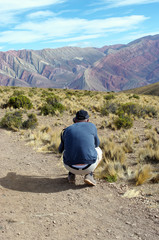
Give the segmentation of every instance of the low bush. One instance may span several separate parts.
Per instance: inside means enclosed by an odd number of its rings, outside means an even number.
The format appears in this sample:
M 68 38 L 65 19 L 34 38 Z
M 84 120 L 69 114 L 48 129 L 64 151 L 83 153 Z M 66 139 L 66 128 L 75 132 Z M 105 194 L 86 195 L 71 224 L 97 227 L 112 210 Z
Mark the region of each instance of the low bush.
M 109 94 L 105 96 L 104 95 L 104 99 L 108 100 L 115 99 L 115 98 L 114 94 Z
M 3 89 L 3 92 L 10 92 L 11 88 L 7 86 Z
M 134 115 L 139 117 L 141 115 L 140 113 L 141 109 L 139 105 L 134 103 L 130 103 L 132 102 L 129 103 L 121 104 L 117 112 L 118 115 L 120 116 L 126 113 L 126 114 L 130 115 Z
M 41 96 L 43 98 L 49 97 L 48 98 L 50 97 L 57 98 L 59 98 L 54 94 L 55 93 L 49 90 L 43 90 Z
M 50 104 L 46 104 L 41 107 L 41 111 L 40 114 L 45 116 L 51 114 L 51 115 L 55 115 L 57 110 L 61 113 L 64 111 L 64 107 L 61 103 L 57 103 L 57 104 L 53 106 Z
M 3 128 L 6 128 L 12 130 L 17 130 L 21 128 L 22 126 L 22 113 L 21 111 L 17 111 L 13 113 L 13 112 L 6 113 L 4 117 L 2 118 L 0 122 L 0 126 Z
M 117 113 L 118 110 L 120 105 L 119 104 L 115 102 L 116 103 L 108 102 L 105 104 L 104 105 L 101 109 L 101 114 L 104 116 L 106 116 L 110 114 L 110 113 L 114 114 L 118 114 Z
M 38 93 L 38 89 L 33 87 L 34 88 L 29 89 L 29 91 L 28 96 L 31 97 L 32 97 Z
M 67 99 L 71 100 L 71 97 L 74 96 L 74 92 L 69 91 L 67 90 L 65 94 L 65 98 L 69 98 Z
M 20 109 L 18 108 L 31 109 L 33 106 L 30 100 L 30 99 L 23 95 L 18 95 L 20 96 L 10 97 L 10 98 L 7 104 L 5 105 L 8 107 L 12 107 L 16 109 L 16 108 Z
M 133 98 L 140 99 L 140 97 L 138 95 L 134 94 L 130 96 L 129 99 Z
M 140 118 L 141 117 L 145 117 L 147 114 L 149 117 L 153 117 L 153 118 L 157 117 L 157 111 L 154 107 L 148 106 L 142 106 L 138 104 L 132 103 L 131 102 L 129 103 L 121 104 L 119 108 L 117 113 L 119 116 L 123 114 L 123 113 L 127 113 L 128 115 L 132 115 L 136 116 Z
M 23 122 L 23 112 L 21 111 L 16 111 L 14 112 L 10 112 L 6 113 L 4 117 L 1 119 L 0 123 L 0 127 L 12 130 L 16 130 L 16 131 L 23 128 L 25 129 L 29 129 L 29 128 L 33 129 L 34 128 L 38 125 L 38 121 L 36 115 L 34 114 L 33 113 L 28 115 L 28 119 L 27 120 Z
M 128 116 L 120 116 L 116 119 L 115 119 L 114 123 L 118 130 L 119 129 L 123 128 L 127 129 L 131 128 L 133 125 L 133 119 Z
M 130 102 L 122 104 L 115 102 L 107 102 L 102 106 L 100 111 L 103 116 L 106 116 L 110 114 L 110 113 L 118 115 L 120 117 L 126 115 L 124 114 L 136 116 L 140 118 L 143 117 L 148 116 L 154 118 L 158 117 L 157 116 L 157 111 L 154 107 L 148 106 L 142 106 L 138 104 Z
M 54 106 L 58 103 L 60 99 L 59 98 L 58 96 L 52 95 L 54 96 L 50 96 L 46 98 L 47 105 L 48 104 Z
M 22 126 L 24 127 L 22 128 L 28 129 L 30 129 L 28 128 L 34 129 L 36 126 L 37 128 L 38 122 L 36 114 L 32 113 L 28 115 L 28 119 L 27 120 L 23 122 Z
M 12 97 L 13 96 L 17 96 L 24 95 L 25 92 L 22 90 L 14 90 Z
M 47 103 L 42 106 L 41 109 L 41 115 L 45 115 L 44 116 L 51 114 L 51 115 L 55 115 L 57 110 L 58 112 L 62 113 L 64 111 L 65 107 L 59 102 L 58 101 L 58 97 L 48 97 L 46 100 Z
M 145 106 L 143 107 L 143 111 L 144 115 L 143 113 L 144 117 L 146 115 L 148 115 L 149 117 L 156 118 L 158 114 L 156 109 L 154 107 L 150 106 Z

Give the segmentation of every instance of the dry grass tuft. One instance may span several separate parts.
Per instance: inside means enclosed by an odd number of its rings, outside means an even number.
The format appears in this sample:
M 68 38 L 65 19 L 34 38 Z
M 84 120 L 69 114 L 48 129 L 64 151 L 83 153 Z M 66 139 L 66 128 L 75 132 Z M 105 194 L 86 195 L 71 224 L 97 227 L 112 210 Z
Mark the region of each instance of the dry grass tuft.
M 121 142 L 122 140 L 122 145 L 123 149 L 125 152 L 126 153 L 132 153 L 134 151 L 133 147 L 134 137 L 132 131 L 133 130 L 128 130 L 122 137 Z
M 95 172 L 95 177 L 101 179 L 105 179 L 110 182 L 113 182 L 117 180 L 117 178 L 125 178 L 126 174 L 127 174 L 126 170 L 125 159 L 125 154 L 122 148 L 111 139 L 107 140 L 103 138 L 101 141 L 101 142 L 100 146 L 103 152 L 103 157 L 101 162 L 97 168 Z
M 140 162 L 144 162 L 154 164 L 159 164 L 159 138 L 156 133 L 156 132 L 149 131 L 151 132 L 147 133 L 146 139 L 149 139 L 147 143 L 145 144 L 144 148 L 139 151 L 139 160 Z
M 58 153 L 58 149 L 60 142 L 60 131 L 59 129 L 55 131 L 48 126 L 41 126 L 43 127 L 38 127 L 36 130 L 32 131 L 29 132 L 27 138 L 28 144 L 33 145 L 35 149 L 39 150 L 37 151 L 51 152 Z
M 139 169 L 136 173 L 135 180 L 136 178 L 136 185 L 140 185 L 151 180 L 152 179 L 154 175 L 152 171 L 152 166 L 148 164 L 145 165 L 140 168 L 142 169 Z

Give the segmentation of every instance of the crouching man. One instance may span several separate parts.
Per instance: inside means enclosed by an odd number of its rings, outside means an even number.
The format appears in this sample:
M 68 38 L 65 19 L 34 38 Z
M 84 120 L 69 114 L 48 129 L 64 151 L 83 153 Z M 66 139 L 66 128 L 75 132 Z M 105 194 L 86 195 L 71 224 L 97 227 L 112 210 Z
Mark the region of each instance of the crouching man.
M 97 133 L 97 129 L 95 125 L 89 121 L 89 117 L 88 112 L 84 110 L 81 110 L 76 113 L 76 117 L 73 120 L 74 124 L 71 125 L 65 129 L 61 135 L 61 142 L 59 148 L 59 152 L 62 153 L 63 151 L 63 160 L 65 168 L 69 171 L 68 174 L 68 179 L 69 183 L 75 183 L 75 175 L 84 175 L 84 183 L 94 186 L 97 184 L 93 177 L 93 172 L 101 160 L 102 158 L 102 151 L 99 147 L 100 142 Z

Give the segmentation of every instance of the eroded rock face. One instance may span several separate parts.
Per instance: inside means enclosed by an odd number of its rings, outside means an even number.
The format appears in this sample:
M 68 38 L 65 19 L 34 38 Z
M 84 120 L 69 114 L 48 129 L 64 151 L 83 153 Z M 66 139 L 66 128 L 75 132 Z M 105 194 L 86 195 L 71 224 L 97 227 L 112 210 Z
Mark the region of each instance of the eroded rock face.
M 137 41 L 135 41 L 127 45 L 123 46 L 119 49 L 114 51 L 106 56 L 96 63 L 95 63 L 93 67 L 90 71 L 88 81 L 92 81 L 100 86 L 100 85 L 104 86 L 107 90 L 118 91 L 138 87 L 153 83 L 159 81 L 159 35 L 154 39 L 151 37 L 143 38 Z
M 0 52 L 0 85 L 11 86 L 49 87 L 58 88 L 67 88 L 92 90 L 111 91 L 118 91 L 147 85 L 159 81 L 159 35 L 149 36 L 137 40 L 125 45 L 120 44 L 109 46 L 105 46 L 101 48 L 89 48 L 67 47 L 55 49 L 46 49 L 37 51 L 31 50 L 10 51 L 6 52 Z

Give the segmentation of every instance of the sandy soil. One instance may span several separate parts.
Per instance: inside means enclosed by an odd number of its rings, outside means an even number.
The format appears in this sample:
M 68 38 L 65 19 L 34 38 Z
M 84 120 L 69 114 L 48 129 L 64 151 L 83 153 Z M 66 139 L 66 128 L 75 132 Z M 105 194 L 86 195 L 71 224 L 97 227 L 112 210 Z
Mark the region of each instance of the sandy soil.
M 0 226 L 0 240 L 18 239 L 23 240 L 42 240 L 47 239 L 52 240 L 56 239 L 63 240 L 87 239 L 94 240 L 98 239 L 107 240 L 119 239 L 124 240 L 134 239 L 149 240 L 159 240 L 159 201 L 157 193 L 152 196 L 143 192 L 142 188 L 136 188 L 133 186 L 128 186 L 123 183 L 109 183 L 102 181 L 98 181 L 97 187 L 90 187 L 84 184 L 83 176 L 77 176 L 76 185 L 70 185 L 67 181 L 67 172 L 60 163 L 60 157 L 54 154 L 38 153 L 33 150 L 30 146 L 27 146 L 25 141 L 20 139 L 19 133 L 11 133 L 0 128 Z M 131 194 L 134 197 L 130 198 Z

